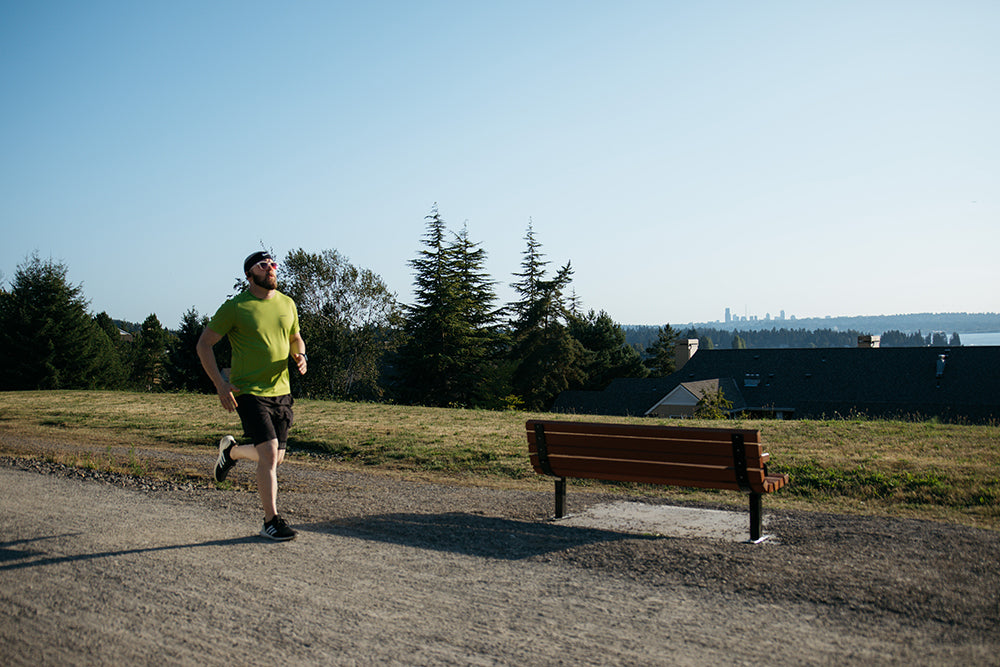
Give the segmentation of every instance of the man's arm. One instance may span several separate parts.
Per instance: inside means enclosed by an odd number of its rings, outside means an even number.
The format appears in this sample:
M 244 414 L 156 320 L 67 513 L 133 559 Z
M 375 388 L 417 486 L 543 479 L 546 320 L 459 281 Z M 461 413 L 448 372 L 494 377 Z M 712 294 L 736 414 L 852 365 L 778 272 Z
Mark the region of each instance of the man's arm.
M 237 404 L 232 391 L 236 388 L 223 377 L 217 365 L 213 351 L 214 345 L 220 341 L 223 336 L 206 327 L 203 331 L 196 345 L 196 350 L 203 368 L 216 388 L 222 407 L 229 412 L 235 411 Z
M 291 355 L 295 362 L 300 373 L 304 375 L 307 370 L 307 361 L 305 352 L 306 350 L 304 340 L 298 332 L 290 337 L 290 349 Z

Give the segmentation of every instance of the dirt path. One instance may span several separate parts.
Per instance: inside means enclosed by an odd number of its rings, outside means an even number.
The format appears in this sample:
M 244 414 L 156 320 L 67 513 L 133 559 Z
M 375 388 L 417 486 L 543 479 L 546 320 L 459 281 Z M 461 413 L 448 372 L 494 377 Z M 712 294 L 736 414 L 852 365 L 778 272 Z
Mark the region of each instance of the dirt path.
M 305 465 L 283 465 L 283 506 L 301 535 L 293 543 L 273 544 L 259 538 L 257 499 L 250 493 L 115 480 L 40 466 L 34 471 L 8 459 L 0 471 L 0 658 L 4 665 L 106 664 L 405 664 L 409 665 L 642 664 L 843 664 L 998 664 L 998 534 L 932 523 L 800 514 L 770 517 L 779 541 L 758 546 L 707 539 L 671 539 L 555 525 L 543 520 L 551 500 L 548 494 L 395 481 L 382 476 L 317 470 Z

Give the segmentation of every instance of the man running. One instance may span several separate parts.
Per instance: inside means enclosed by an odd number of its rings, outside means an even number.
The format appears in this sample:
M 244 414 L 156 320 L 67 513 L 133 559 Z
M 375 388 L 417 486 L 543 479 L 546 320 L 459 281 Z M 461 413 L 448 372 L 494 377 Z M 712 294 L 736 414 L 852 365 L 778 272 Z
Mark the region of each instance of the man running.
M 246 258 L 243 268 L 250 288 L 222 304 L 208 324 L 197 343 L 197 352 L 203 367 L 215 386 L 222 406 L 228 412 L 237 411 L 250 444 L 238 445 L 232 436 L 225 436 L 220 442 L 214 477 L 217 482 L 223 481 L 237 461 L 244 459 L 256 462 L 256 479 L 264 513 L 263 537 L 281 541 L 294 539 L 296 535 L 277 512 L 277 467 L 283 460 L 293 415 L 288 366 L 289 356 L 293 359 L 300 373 L 305 374 L 307 369 L 305 345 L 300 333 L 296 306 L 292 299 L 277 290 L 277 264 L 267 252 L 258 251 Z M 232 349 L 232 365 L 230 377 L 224 377 L 215 360 L 212 348 L 228 334 Z

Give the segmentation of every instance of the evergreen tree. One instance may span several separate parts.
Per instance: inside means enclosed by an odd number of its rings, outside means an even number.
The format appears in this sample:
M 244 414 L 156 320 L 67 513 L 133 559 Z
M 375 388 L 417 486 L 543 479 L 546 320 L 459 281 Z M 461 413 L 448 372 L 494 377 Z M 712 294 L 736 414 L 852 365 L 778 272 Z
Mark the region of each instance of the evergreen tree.
M 537 276 L 534 281 L 533 298 L 527 294 L 517 310 L 524 313 L 514 324 L 513 341 L 511 356 L 513 389 L 521 398 L 525 407 L 530 410 L 547 409 L 561 391 L 582 386 L 588 377 L 584 369 L 587 362 L 585 347 L 569 333 L 566 323 L 570 317 L 563 294 L 572 277 L 572 266 L 567 262 L 552 280 L 544 280 Z
M 561 392 L 583 386 L 587 378 L 584 368 L 586 361 L 586 351 L 580 343 L 570 335 L 566 327 L 558 324 L 550 324 L 528 331 L 519 339 L 515 349 L 515 354 L 519 361 L 513 372 L 512 385 L 526 410 L 547 410 Z
M 176 336 L 172 339 L 168 350 L 166 364 L 166 377 L 170 389 L 202 393 L 215 393 L 216 389 L 202 367 L 196 351 L 196 343 L 209 320 L 207 316 L 199 317 L 197 310 L 193 307 L 183 314 L 180 328 Z M 222 341 L 213 348 L 218 366 L 224 368 L 229 366 L 228 355 L 228 337 L 224 346 Z
M 132 371 L 132 383 L 140 390 L 146 391 L 163 390 L 167 372 L 166 368 L 167 352 L 170 341 L 170 335 L 162 326 L 155 314 L 150 314 L 143 323 L 142 327 L 133 344 Z
M 114 323 L 112 319 L 107 313 L 103 311 L 94 317 L 94 320 L 100 329 L 106 333 L 110 340 L 118 340 L 121 336 L 119 329 Z
M 679 340 L 678 334 L 669 323 L 658 328 L 656 340 L 645 350 L 647 357 L 644 362 L 652 377 L 661 377 L 672 374 L 676 370 L 675 347 Z
M 581 389 L 602 390 L 614 379 L 625 377 L 645 377 L 648 373 L 642 362 L 640 355 L 625 342 L 625 334 L 619 325 L 615 323 L 604 310 L 597 314 L 592 309 L 585 317 L 571 313 L 568 325 L 568 333 L 583 346 L 585 353 L 582 370 L 585 376 Z
M 427 217 L 427 229 L 423 241 L 424 248 L 410 264 L 415 273 L 415 304 L 407 307 L 404 327 L 405 339 L 398 358 L 401 398 L 408 402 L 430 405 L 478 405 L 487 398 L 482 391 L 483 363 L 491 352 L 492 302 L 492 286 L 481 269 L 486 256 L 464 233 L 449 243 L 445 223 L 435 206 Z
M 0 389 L 50 389 L 112 387 L 116 381 L 117 359 L 110 339 L 88 312 L 81 288 L 67 282 L 67 267 L 59 262 L 41 260 L 36 253 L 16 268 L 10 291 L 0 291 L 0 369 Z
M 510 285 L 520 298 L 509 307 L 515 320 L 521 320 L 525 317 L 527 312 L 540 297 L 540 283 L 545 275 L 545 267 L 549 263 L 541 252 L 541 244 L 535 238 L 533 230 L 533 222 L 529 219 L 528 227 L 524 238 L 526 245 L 521 265 L 522 271 L 513 275 L 520 279 Z
M 499 323 L 504 311 L 496 308 L 495 283 L 484 270 L 486 252 L 480 245 L 472 242 L 469 237 L 467 224 L 455 237 L 452 248 L 459 303 L 459 309 L 467 323 L 467 336 L 462 346 L 457 364 L 460 374 L 459 383 L 464 389 L 466 395 L 458 400 L 461 404 L 478 407 L 498 407 L 498 398 L 509 392 L 509 379 L 503 359 L 503 353 L 509 339 Z
M 93 318 L 95 323 L 107 336 L 111 344 L 112 353 L 110 356 L 108 374 L 109 378 L 107 386 L 111 388 L 119 388 L 126 387 L 128 378 L 127 363 L 129 356 L 128 342 L 124 340 L 119 328 L 108 314 L 103 311 Z
M 504 309 L 495 309 L 496 296 L 494 288 L 495 283 L 484 270 L 487 255 L 483 248 L 470 240 L 467 225 L 456 235 L 452 246 L 454 270 L 458 284 L 458 290 L 466 316 L 473 328 L 493 333 L 498 327 L 498 323 Z

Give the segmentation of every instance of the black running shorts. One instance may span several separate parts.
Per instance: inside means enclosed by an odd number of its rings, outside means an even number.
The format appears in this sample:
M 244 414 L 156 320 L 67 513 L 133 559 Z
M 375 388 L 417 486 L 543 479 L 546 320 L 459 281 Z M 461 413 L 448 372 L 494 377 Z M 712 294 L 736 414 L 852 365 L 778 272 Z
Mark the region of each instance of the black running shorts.
M 277 397 L 265 397 L 246 394 L 237 396 L 237 412 L 240 417 L 245 435 L 255 446 L 277 438 L 279 445 L 279 449 L 286 449 L 289 430 L 293 422 L 293 399 L 291 394 Z

